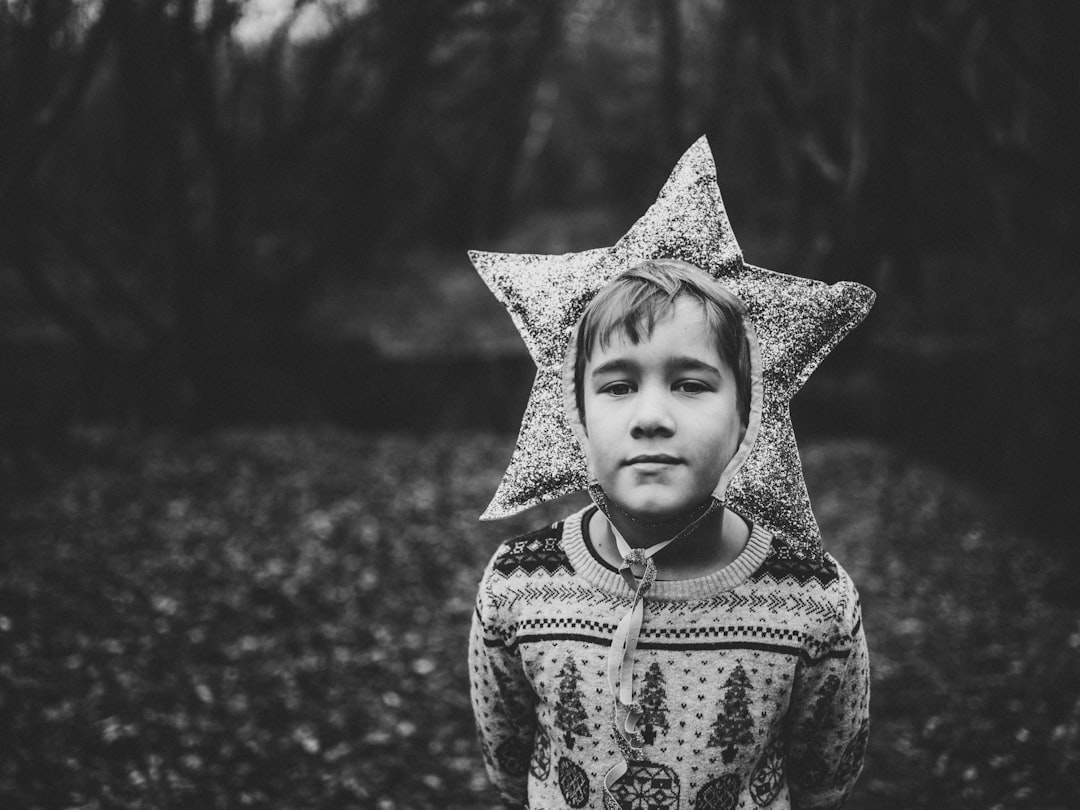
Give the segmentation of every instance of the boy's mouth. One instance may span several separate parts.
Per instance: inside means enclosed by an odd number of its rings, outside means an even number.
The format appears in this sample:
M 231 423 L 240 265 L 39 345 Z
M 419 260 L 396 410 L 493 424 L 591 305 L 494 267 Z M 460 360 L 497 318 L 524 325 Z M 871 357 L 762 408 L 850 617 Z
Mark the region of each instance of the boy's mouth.
M 630 466 L 640 464 L 664 464 L 669 465 L 682 463 L 681 459 L 676 457 L 664 454 L 648 454 L 644 455 L 639 455 L 626 460 L 625 465 Z

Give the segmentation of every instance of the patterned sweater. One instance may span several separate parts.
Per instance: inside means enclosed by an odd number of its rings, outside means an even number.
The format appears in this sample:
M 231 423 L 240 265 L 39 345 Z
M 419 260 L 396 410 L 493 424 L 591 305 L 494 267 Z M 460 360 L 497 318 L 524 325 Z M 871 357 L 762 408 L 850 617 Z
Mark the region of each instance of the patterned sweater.
M 612 790 L 623 810 L 833 808 L 843 805 L 860 771 L 867 740 L 869 692 L 868 657 L 856 590 L 846 572 L 827 554 L 819 564 L 787 561 L 776 554 L 770 534 L 755 526 L 742 553 L 722 570 L 697 579 L 657 581 L 645 603 L 645 618 L 634 663 L 634 696 L 642 705 L 644 748 Z M 495 786 L 509 802 L 533 809 L 603 807 L 603 775 L 621 758 L 612 731 L 612 698 L 607 687 L 607 655 L 615 628 L 634 595 L 617 571 L 596 555 L 586 532 L 591 506 L 553 526 L 504 543 L 489 563 L 480 586 L 470 641 L 472 699 L 486 765 Z

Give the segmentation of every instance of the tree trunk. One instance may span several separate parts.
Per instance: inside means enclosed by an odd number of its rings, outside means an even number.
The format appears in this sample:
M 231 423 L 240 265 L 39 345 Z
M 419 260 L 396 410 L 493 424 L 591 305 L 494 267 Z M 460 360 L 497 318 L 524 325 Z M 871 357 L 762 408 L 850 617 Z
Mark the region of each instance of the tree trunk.
M 668 156 L 677 156 L 684 147 L 682 135 L 683 99 L 681 83 L 682 45 L 681 17 L 678 0 L 656 0 L 660 23 L 660 75 L 658 84 L 659 120 L 662 146 Z

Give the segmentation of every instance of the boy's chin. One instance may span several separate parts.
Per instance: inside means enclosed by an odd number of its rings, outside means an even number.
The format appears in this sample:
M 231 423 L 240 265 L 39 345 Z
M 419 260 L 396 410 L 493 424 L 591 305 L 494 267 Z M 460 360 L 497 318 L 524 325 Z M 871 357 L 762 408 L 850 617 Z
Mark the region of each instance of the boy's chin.
M 618 506 L 631 517 L 640 521 L 653 523 L 677 519 L 695 510 L 706 500 L 708 496 L 702 496 L 701 498 L 689 500 L 684 498 L 674 499 L 644 498 L 628 498 L 628 503 L 618 499 Z

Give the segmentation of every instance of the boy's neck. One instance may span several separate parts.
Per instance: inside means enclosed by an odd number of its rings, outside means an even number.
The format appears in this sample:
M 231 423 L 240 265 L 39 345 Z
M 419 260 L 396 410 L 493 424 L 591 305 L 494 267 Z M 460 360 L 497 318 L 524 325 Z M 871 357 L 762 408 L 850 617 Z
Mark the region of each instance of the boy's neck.
M 743 549 L 749 536 L 749 527 L 739 516 L 727 509 L 718 509 L 704 517 L 691 532 L 658 552 L 655 557 L 661 579 L 681 579 L 701 576 L 721 568 L 733 561 Z M 689 516 L 685 522 L 662 526 L 652 526 L 638 522 L 616 510 L 612 510 L 610 520 L 629 545 L 635 548 L 647 548 L 675 536 L 687 526 L 693 518 Z M 598 510 L 590 523 L 590 535 L 598 553 L 607 561 L 617 567 L 622 561 L 608 518 Z

